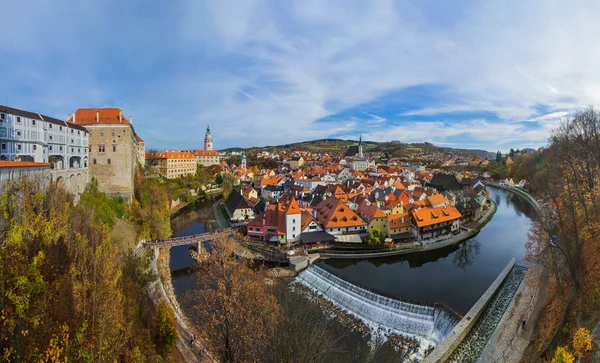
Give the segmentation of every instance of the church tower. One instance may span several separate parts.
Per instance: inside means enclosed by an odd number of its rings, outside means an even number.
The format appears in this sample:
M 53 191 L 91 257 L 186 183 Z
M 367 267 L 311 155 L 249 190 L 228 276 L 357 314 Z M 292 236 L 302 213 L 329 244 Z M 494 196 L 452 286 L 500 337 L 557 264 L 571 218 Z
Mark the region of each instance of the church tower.
M 207 127 L 204 142 L 204 149 L 207 150 L 213 150 L 213 145 L 211 133 L 210 128 L 208 125 Z
M 359 138 L 358 151 L 358 157 L 361 158 L 363 157 L 362 142 L 362 134 Z

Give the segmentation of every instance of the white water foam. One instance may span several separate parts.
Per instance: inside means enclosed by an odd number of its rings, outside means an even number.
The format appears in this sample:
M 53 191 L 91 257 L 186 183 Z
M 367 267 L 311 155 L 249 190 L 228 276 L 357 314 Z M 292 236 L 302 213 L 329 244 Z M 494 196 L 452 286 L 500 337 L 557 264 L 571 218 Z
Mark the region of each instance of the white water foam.
M 459 318 L 442 307 L 422 305 L 400 301 L 379 295 L 352 284 L 316 266 L 312 265 L 296 277 L 296 281 L 334 304 L 339 308 L 359 319 L 370 328 L 372 335 L 378 335 L 385 340 L 386 335 L 395 334 L 417 339 L 420 344 L 420 349 L 415 358 L 422 359 L 426 350 L 439 344 L 458 322 Z

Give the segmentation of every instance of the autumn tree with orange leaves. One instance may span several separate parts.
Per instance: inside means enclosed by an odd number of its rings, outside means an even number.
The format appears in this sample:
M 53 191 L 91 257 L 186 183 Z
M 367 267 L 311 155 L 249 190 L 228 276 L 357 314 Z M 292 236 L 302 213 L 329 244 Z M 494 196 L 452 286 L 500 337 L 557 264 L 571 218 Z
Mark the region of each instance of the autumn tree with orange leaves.
M 200 263 L 197 281 L 197 289 L 188 297 L 193 305 L 192 319 L 203 335 L 204 340 L 209 343 L 209 348 L 222 362 L 246 362 L 257 361 L 269 343 L 269 336 L 280 320 L 280 310 L 268 280 L 262 270 L 249 267 L 247 261 L 237 259 L 234 254 L 236 243 L 233 237 L 218 237 L 207 259 Z

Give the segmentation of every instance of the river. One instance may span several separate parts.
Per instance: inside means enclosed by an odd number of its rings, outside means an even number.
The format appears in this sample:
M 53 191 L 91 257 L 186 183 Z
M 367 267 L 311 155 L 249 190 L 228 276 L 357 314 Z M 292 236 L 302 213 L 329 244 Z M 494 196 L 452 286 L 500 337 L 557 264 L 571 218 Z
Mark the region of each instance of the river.
M 442 303 L 463 316 L 480 297 L 506 265 L 514 257 L 519 262 L 525 255 L 525 244 L 531 220 L 535 213 L 532 207 L 519 197 L 505 191 L 490 188 L 491 198 L 497 203 L 497 210 L 491 221 L 473 238 L 459 245 L 425 253 L 365 260 L 326 260 L 317 262 L 319 266 L 349 282 L 384 295 L 401 299 L 431 303 Z M 198 204 L 196 209 L 185 211 L 172 220 L 172 225 L 176 237 L 205 231 L 209 209 L 213 200 L 207 199 L 205 203 Z M 186 246 L 171 248 L 171 267 L 176 295 L 180 297 L 194 287 L 194 275 L 176 273 L 194 263 Z

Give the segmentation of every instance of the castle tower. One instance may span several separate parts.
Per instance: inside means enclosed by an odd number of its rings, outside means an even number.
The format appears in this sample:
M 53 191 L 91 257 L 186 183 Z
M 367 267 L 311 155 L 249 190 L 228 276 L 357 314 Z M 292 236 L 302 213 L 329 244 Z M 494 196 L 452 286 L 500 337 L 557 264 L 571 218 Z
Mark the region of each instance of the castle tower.
M 358 156 L 359 158 L 363 158 L 362 141 L 362 134 L 359 138 L 358 152 Z
M 204 149 L 207 150 L 213 150 L 213 145 L 211 133 L 210 128 L 208 125 L 207 128 L 204 141 Z
M 241 166 L 244 171 L 247 169 L 246 153 L 244 152 L 242 152 L 241 157 Z

